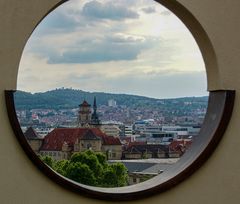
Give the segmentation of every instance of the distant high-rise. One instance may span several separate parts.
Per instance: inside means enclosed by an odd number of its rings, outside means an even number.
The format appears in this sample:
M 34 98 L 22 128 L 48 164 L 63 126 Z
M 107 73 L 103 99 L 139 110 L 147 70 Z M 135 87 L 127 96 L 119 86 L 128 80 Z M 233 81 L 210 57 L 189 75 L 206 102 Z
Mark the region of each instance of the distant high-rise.
M 109 99 L 111 100 L 108 100 L 108 106 L 112 107 L 116 107 L 117 106 L 117 102 L 113 99 Z

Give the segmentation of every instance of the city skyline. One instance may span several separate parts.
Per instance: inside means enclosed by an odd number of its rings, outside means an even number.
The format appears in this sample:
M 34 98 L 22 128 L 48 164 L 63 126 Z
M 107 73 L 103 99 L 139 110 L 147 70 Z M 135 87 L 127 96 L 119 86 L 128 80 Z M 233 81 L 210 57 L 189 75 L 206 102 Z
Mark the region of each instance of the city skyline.
M 179 19 L 168 10 L 156 2 L 151 2 L 144 0 L 127 2 L 129 1 L 84 1 L 72 0 L 59 7 L 42 21 L 33 33 L 25 47 L 20 64 L 17 89 L 35 93 L 62 87 L 66 87 L 94 92 L 123 93 L 146 96 L 156 98 L 170 98 L 186 96 L 198 96 L 207 95 L 206 86 L 206 76 L 203 59 L 196 43 L 191 34 Z

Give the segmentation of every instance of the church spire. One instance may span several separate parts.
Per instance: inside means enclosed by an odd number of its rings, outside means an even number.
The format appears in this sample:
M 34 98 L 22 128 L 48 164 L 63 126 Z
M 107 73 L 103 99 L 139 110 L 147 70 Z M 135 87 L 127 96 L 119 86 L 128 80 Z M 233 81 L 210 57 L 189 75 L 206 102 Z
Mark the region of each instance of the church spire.
M 96 114 L 97 109 L 96 100 L 96 96 L 94 96 L 93 110 L 95 112 L 92 114 L 96 115 L 97 113 Z
M 98 117 L 97 110 L 96 96 L 94 96 L 93 109 L 93 113 L 91 119 L 91 124 L 95 126 L 96 126 L 100 125 L 100 121 Z

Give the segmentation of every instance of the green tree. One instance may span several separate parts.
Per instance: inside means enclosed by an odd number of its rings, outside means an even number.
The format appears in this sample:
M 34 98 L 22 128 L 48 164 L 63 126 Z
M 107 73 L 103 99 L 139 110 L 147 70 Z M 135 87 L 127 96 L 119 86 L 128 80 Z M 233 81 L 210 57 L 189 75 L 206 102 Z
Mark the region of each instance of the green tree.
M 104 172 L 104 174 L 101 182 L 101 186 L 106 187 L 117 187 L 117 181 L 116 183 L 117 177 L 117 176 L 112 168 L 107 168 Z
M 40 159 L 46 164 L 53 169 L 54 169 L 55 165 L 55 161 L 51 158 L 53 157 L 47 156 L 40 156 Z
M 102 182 L 102 186 L 107 187 L 119 187 L 126 186 L 127 184 L 128 179 L 127 168 L 123 165 L 125 164 L 119 163 L 116 163 L 109 165 L 105 171 L 104 170 L 104 174 Z
M 115 163 L 111 165 L 111 167 L 114 171 L 117 176 L 117 185 L 118 187 L 127 185 L 128 177 L 127 171 L 128 173 L 128 171 L 124 164 L 120 163 Z
M 71 163 L 74 163 L 79 162 L 83 164 L 86 164 L 93 172 L 95 177 L 100 177 L 102 175 L 103 171 L 103 167 L 99 161 L 97 155 L 92 151 L 88 150 L 86 151 L 81 153 L 77 153 L 73 154 L 70 160 Z
M 55 164 L 54 170 L 61 174 L 61 175 L 66 176 L 66 171 L 69 165 L 69 161 L 67 160 L 59 160 L 61 161 L 57 161 Z
M 102 153 L 95 153 L 95 155 L 96 155 L 98 160 L 100 164 L 104 167 L 107 165 L 107 160 L 106 155 L 105 155 Z
M 90 185 L 93 186 L 97 184 L 96 179 L 94 175 L 94 172 L 90 169 L 88 165 L 80 163 L 81 162 L 77 162 L 75 163 L 70 163 L 66 170 L 66 177 L 67 177 L 73 180 L 86 185 Z

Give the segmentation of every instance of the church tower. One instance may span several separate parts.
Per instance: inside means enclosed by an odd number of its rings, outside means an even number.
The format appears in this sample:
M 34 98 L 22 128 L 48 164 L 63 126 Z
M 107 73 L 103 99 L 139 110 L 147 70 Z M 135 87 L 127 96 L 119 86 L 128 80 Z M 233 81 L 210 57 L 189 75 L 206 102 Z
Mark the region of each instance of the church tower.
M 82 104 L 79 105 L 79 109 L 78 122 L 78 127 L 89 127 L 89 125 L 91 122 L 91 105 L 86 102 L 88 101 L 84 100 Z
M 93 114 L 91 110 L 91 106 L 85 99 L 79 106 L 78 122 L 77 126 L 80 127 L 99 127 L 101 125 L 97 112 L 97 108 L 96 97 L 94 97 L 93 108 Z

